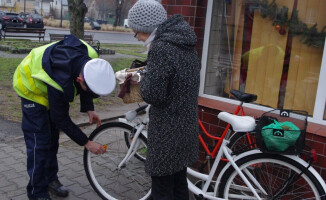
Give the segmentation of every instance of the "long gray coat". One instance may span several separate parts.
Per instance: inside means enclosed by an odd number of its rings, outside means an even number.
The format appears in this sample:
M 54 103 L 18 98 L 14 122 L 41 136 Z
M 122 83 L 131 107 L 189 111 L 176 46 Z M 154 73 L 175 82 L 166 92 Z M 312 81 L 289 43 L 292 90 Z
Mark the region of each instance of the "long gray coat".
M 197 41 L 196 36 L 190 26 L 186 23 L 181 15 L 174 15 L 158 27 L 155 38 L 152 43 L 148 54 L 147 73 L 140 84 L 141 88 L 141 94 L 145 102 L 151 104 L 150 114 L 150 120 L 148 130 L 148 145 L 146 165 L 146 172 L 152 176 L 159 176 L 170 175 L 181 170 L 194 162 L 198 159 L 198 146 L 199 142 L 198 135 L 197 107 L 200 75 L 200 60 L 195 49 L 195 46 Z

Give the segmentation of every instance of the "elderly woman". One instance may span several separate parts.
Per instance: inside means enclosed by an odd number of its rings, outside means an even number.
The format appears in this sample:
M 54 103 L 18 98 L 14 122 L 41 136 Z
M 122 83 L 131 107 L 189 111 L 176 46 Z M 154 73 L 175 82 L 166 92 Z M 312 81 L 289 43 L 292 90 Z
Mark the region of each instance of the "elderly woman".
M 145 171 L 152 177 L 152 196 L 153 200 L 160 199 L 189 199 L 186 177 L 186 168 L 198 159 L 198 124 L 197 119 L 198 115 L 197 110 L 200 70 L 200 62 L 195 47 L 197 41 L 195 33 L 181 15 L 175 15 L 167 19 L 167 13 L 161 4 L 154 0 L 139 0 L 130 10 L 128 15 L 129 25 L 133 30 L 137 39 L 144 42 L 148 49 L 147 72 L 140 83 L 141 95 L 146 102 L 152 105 L 150 111 L 150 121 L 148 129 L 148 147 Z

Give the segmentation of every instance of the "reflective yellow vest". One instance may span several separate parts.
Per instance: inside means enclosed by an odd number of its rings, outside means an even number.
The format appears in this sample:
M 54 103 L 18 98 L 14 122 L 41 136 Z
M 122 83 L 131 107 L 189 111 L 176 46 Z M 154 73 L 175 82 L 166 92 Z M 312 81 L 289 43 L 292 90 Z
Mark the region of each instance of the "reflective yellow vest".
M 63 92 L 63 90 L 60 85 L 57 84 L 44 70 L 42 66 L 42 60 L 45 50 L 56 42 L 55 42 L 33 49 L 23 60 L 18 66 L 14 74 L 13 81 L 13 87 L 17 94 L 21 97 L 40 104 L 46 106 L 49 110 L 49 105 L 47 91 L 47 84 Z M 97 52 L 89 45 L 85 41 L 81 40 L 88 48 L 88 53 L 89 57 L 94 58 L 98 58 Z

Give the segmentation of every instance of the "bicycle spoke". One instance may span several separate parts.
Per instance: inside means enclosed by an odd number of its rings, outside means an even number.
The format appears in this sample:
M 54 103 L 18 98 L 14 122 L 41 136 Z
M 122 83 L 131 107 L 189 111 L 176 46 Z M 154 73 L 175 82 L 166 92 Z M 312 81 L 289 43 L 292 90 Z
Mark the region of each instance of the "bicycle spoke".
M 101 155 L 87 154 L 86 161 L 87 164 L 85 168 L 88 177 L 95 191 L 104 199 L 116 198 L 120 200 L 123 199 L 130 200 L 143 198 L 150 191 L 151 185 L 150 177 L 145 172 L 145 162 L 133 155 L 119 170 L 118 166 L 125 157 L 129 148 L 126 143 L 125 133 L 132 130 L 132 127 L 126 125 L 121 123 L 112 123 L 112 125 L 104 125 L 108 126 L 97 132 L 95 132 L 92 139 L 96 142 L 107 145 L 107 152 Z M 139 138 L 134 142 L 138 142 L 140 149 L 146 148 L 146 142 Z M 136 152 L 140 152 L 138 148 Z M 146 153 L 142 155 L 146 157 Z
M 242 171 L 255 189 L 255 190 L 262 199 L 292 200 L 311 199 L 320 199 L 320 195 L 325 193 L 316 178 L 300 164 L 293 161 L 288 162 L 288 158 L 276 155 L 262 154 L 257 155 L 253 155 L 243 158 L 239 161 L 237 163 Z M 255 198 L 252 191 L 248 188 L 242 179 L 232 167 L 224 175 L 221 181 L 222 185 L 219 191 L 222 196 L 222 194 L 228 199 L 242 199 Z M 261 159 L 249 159 L 257 157 Z M 304 170 L 303 174 L 300 173 Z

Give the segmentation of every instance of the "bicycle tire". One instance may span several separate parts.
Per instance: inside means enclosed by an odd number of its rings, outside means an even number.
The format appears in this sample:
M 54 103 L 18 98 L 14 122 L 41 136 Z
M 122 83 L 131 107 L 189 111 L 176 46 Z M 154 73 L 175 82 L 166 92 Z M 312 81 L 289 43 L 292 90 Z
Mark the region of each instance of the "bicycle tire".
M 255 141 L 255 133 L 253 132 L 248 132 L 250 139 L 251 143 L 250 144 L 246 132 L 236 132 L 231 136 L 229 144 L 227 145 L 229 149 L 230 149 L 236 154 L 242 153 L 242 152 L 256 148 Z
M 145 162 L 133 156 L 119 171 L 117 168 L 119 164 L 125 156 L 129 148 L 127 146 L 125 141 L 124 132 L 133 131 L 133 127 L 121 122 L 112 122 L 110 123 L 106 123 L 95 129 L 90 135 L 89 139 L 98 143 L 107 145 L 107 152 L 101 155 L 97 155 L 93 154 L 86 149 L 85 148 L 83 158 L 85 171 L 88 179 L 92 187 L 99 196 L 103 199 L 117 199 L 121 200 L 126 199 L 126 200 L 139 199 L 146 199 L 150 196 L 151 182 L 151 177 L 146 174 L 144 169 L 145 167 Z M 141 135 L 138 140 L 146 147 L 147 143 Z
M 282 199 L 286 200 L 299 199 L 311 199 L 326 200 L 325 192 L 321 184 L 319 183 L 317 178 L 305 167 L 301 164 L 287 157 L 275 154 L 258 153 L 246 156 L 236 161 L 236 163 L 243 173 L 245 168 L 252 174 L 267 193 L 267 195 L 262 194 L 261 190 L 250 181 L 259 195 L 260 195 L 262 199 Z M 219 197 L 229 199 L 242 199 L 234 195 L 242 195 L 247 196 L 248 199 L 255 199 L 255 198 L 250 190 L 244 191 L 245 184 L 233 167 L 229 167 L 221 179 L 221 184 L 219 188 Z M 303 173 L 297 180 L 286 187 L 283 186 L 293 177 L 303 171 Z M 281 190 L 285 188 L 287 190 Z M 249 179 L 247 175 L 245 176 Z

